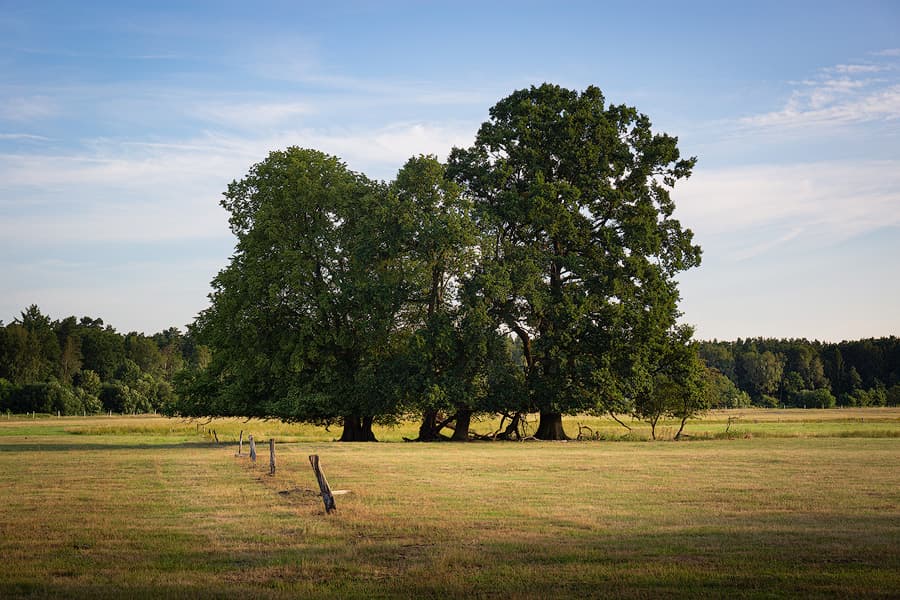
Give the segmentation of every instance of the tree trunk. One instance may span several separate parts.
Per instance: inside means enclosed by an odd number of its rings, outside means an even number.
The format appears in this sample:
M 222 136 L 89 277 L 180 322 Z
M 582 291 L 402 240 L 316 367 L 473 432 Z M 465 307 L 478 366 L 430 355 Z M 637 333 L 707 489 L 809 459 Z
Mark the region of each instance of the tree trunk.
M 344 418 L 343 429 L 340 441 L 347 442 L 372 442 L 377 441 L 372 431 L 373 417 L 345 416 Z
M 456 414 L 456 426 L 452 437 L 451 438 L 452 441 L 468 441 L 471 418 L 472 412 L 467 409 L 459 409 Z
M 439 433 L 437 430 L 437 411 L 429 409 L 424 411 L 419 430 L 418 441 L 434 441 L 438 439 Z
M 542 440 L 565 440 L 569 439 L 564 430 L 562 422 L 562 417 L 561 413 L 557 413 L 541 412 L 538 428 L 535 434 L 536 438 Z

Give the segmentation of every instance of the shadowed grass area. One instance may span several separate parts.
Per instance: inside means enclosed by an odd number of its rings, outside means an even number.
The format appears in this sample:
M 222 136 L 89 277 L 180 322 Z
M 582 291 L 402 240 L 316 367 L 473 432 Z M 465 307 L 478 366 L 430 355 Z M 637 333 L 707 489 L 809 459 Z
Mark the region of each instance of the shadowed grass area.
M 49 420 L 43 433 L 27 422 L 0 424 L 0 545 L 5 567 L 0 574 L 0 597 L 359 597 L 462 597 L 709 596 L 770 597 L 774 595 L 896 597 L 900 590 L 900 439 L 797 436 L 668 443 L 627 442 L 603 443 L 342 444 L 317 441 L 279 443 L 277 475 L 268 477 L 267 448 L 261 445 L 258 464 L 234 455 L 235 445 L 213 445 L 194 424 L 160 419 L 101 417 L 66 421 L 63 430 Z M 333 488 L 352 491 L 337 498 L 338 512 L 326 516 L 307 457 L 316 452 Z M 233 427 L 251 429 L 262 443 L 274 432 L 297 430 L 278 423 L 215 422 L 221 440 Z M 880 427 L 893 432 L 898 425 L 883 414 Z M 801 422 L 793 418 L 768 423 Z

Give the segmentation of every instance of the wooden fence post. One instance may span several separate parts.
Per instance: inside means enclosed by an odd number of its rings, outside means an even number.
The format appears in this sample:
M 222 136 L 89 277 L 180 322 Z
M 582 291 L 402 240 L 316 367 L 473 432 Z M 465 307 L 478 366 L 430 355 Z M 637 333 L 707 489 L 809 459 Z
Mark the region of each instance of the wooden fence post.
M 255 443 L 254 439 L 251 434 L 248 438 L 250 449 L 250 457 L 251 461 L 255 463 L 257 458 Z
M 219 438 L 218 440 L 217 434 L 215 430 L 212 430 L 212 433 L 216 444 L 219 444 Z
M 326 511 L 327 514 L 336 509 L 334 498 L 323 472 L 321 470 L 319 464 L 319 459 L 318 455 L 310 455 L 309 459 L 319 484 Z
M 269 446 L 270 456 L 270 473 L 269 471 L 270 476 L 274 476 L 276 469 L 275 446 L 275 442 L 274 438 L 270 438 Z
M 242 452 L 243 442 L 243 430 L 240 431 L 239 442 L 239 446 L 237 454 L 237 456 L 241 456 Z

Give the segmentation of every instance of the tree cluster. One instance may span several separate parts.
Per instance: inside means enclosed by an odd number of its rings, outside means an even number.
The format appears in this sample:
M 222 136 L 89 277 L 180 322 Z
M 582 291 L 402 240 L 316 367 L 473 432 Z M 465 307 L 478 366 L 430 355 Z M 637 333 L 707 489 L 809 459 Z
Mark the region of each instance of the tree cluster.
M 0 322 L 0 411 L 50 413 L 69 415 L 110 411 L 117 413 L 149 412 L 159 410 L 174 401 L 173 378 L 187 364 L 201 366 L 208 362 L 209 349 L 195 345 L 191 338 L 172 328 L 149 337 L 136 332 L 121 334 L 98 318 L 72 316 L 59 320 L 52 320 L 32 304 L 5 328 Z
M 565 439 L 561 415 L 583 412 L 629 413 L 652 419 L 665 415 L 690 418 L 702 404 L 705 376 L 688 328 L 678 326 L 676 273 L 699 264 L 700 250 L 675 217 L 670 192 L 678 180 L 688 177 L 696 160 L 681 158 L 675 137 L 653 133 L 649 119 L 632 107 L 608 104 L 595 86 L 578 92 L 547 84 L 518 91 L 494 105 L 470 148 L 455 148 L 444 165 L 431 155 L 411 158 L 390 183 L 374 181 L 347 168 L 337 157 L 297 146 L 273 153 L 229 186 L 223 201 L 237 245 L 230 264 L 212 282 L 211 306 L 193 324 L 190 333 L 213 350 L 209 366 L 186 371 L 176 382 L 181 396 L 172 413 L 187 416 L 256 416 L 343 426 L 342 441 L 373 440 L 372 423 L 416 415 L 421 419 L 420 440 L 437 439 L 449 427 L 455 439 L 467 439 L 472 416 L 488 413 L 508 416 L 511 436 L 524 413 L 539 413 L 538 439 Z
M 748 405 L 823 408 L 838 406 L 900 406 L 900 339 L 892 337 L 830 343 L 800 339 L 783 340 L 756 338 L 732 342 L 716 341 L 700 343 L 700 354 L 719 379 L 736 392 L 717 398 L 723 407 L 735 407 Z

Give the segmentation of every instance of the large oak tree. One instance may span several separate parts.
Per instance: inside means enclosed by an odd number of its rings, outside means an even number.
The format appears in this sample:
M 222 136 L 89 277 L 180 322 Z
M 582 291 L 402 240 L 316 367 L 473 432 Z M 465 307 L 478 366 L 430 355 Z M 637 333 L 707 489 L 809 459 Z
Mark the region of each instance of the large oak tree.
M 392 363 L 402 332 L 404 307 L 410 294 L 403 272 L 402 217 L 394 196 L 383 186 L 347 169 L 337 158 L 315 151 L 294 147 L 271 153 L 241 180 L 230 184 L 222 204 L 230 213 L 230 225 L 238 243 L 230 264 L 212 281 L 211 306 L 200 314 L 192 329 L 197 339 L 213 348 L 211 365 L 182 378 L 179 412 L 185 415 L 230 415 L 268 417 L 324 424 L 341 422 L 343 441 L 373 441 L 372 424 L 377 417 L 395 415 L 398 395 L 392 381 Z
M 603 406 L 618 409 L 628 386 L 623 383 L 640 360 L 641 346 L 673 326 L 677 315 L 675 273 L 699 264 L 700 248 L 692 243 L 692 233 L 673 218 L 674 205 L 669 193 L 677 180 L 688 177 L 696 160 L 681 158 L 676 137 L 652 133 L 650 120 L 631 106 L 607 105 L 599 88 L 589 87 L 582 93 L 546 84 L 514 92 L 490 109 L 490 119 L 480 127 L 473 147 L 452 151 L 447 168 L 473 202 L 479 227 L 485 237 L 477 280 L 497 319 L 521 339 L 524 351 L 528 400 L 532 409 L 541 412 L 536 437 L 544 439 L 565 439 L 561 415 Z

